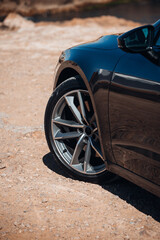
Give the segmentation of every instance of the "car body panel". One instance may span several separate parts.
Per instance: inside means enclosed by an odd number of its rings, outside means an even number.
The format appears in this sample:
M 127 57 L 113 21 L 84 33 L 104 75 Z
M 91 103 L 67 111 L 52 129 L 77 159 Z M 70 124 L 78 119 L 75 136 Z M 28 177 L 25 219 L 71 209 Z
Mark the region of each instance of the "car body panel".
M 55 78 L 54 89 L 59 83 L 60 74 L 66 69 L 74 69 L 83 80 L 89 92 L 95 113 L 98 126 L 103 157 L 106 162 L 106 168 L 110 171 L 119 175 L 131 181 L 155 194 L 160 197 L 160 126 L 159 122 L 160 116 L 160 67 L 151 57 L 144 53 L 127 53 L 118 47 L 117 41 L 118 35 L 111 35 L 102 37 L 94 42 L 89 43 L 76 46 L 65 51 L 60 58 Z M 159 21 L 154 27 L 159 28 Z M 157 52 L 159 57 L 159 50 Z
M 160 67 L 150 61 L 140 54 L 127 54 L 121 58 L 115 69 L 115 72 L 111 82 L 109 98 L 110 106 L 109 105 L 110 127 L 113 153 L 117 164 L 159 185 L 160 185 L 160 126 L 159 122 L 160 116 Z
M 106 35 L 101 37 L 95 41 L 93 41 L 79 45 L 76 46 L 71 49 L 82 49 L 87 48 L 92 49 L 109 50 L 118 49 L 117 40 L 117 35 Z
M 122 50 L 118 48 L 117 35 L 112 35 L 103 37 L 93 42 L 86 44 L 79 45 L 69 49 L 63 52 L 63 60 L 58 67 L 55 78 L 54 88 L 56 87 L 60 75 L 63 70 L 67 68 L 71 68 L 77 71 L 77 72 L 82 78 L 90 94 L 95 113 L 100 136 L 102 137 L 100 139 L 103 157 L 106 161 L 114 162 L 114 160 L 111 149 L 111 145 L 109 129 L 109 123 L 105 120 L 109 121 L 108 114 L 108 90 L 114 69 L 121 56 L 125 54 Z M 107 51 L 111 46 L 112 50 Z M 105 118 L 101 117 L 105 113 Z M 107 39 L 107 43 L 103 40 Z M 107 150 L 110 149 L 110 151 Z
M 102 37 L 94 42 L 89 43 L 76 46 L 65 51 L 64 53 L 65 57 L 64 61 L 70 61 L 70 60 L 79 66 L 82 70 L 86 76 L 86 77 L 89 83 L 91 79 L 93 74 L 101 69 L 107 70 L 112 72 L 120 57 L 125 54 L 122 50 L 118 48 L 117 39 L 118 35 L 110 35 L 112 36 L 108 36 Z

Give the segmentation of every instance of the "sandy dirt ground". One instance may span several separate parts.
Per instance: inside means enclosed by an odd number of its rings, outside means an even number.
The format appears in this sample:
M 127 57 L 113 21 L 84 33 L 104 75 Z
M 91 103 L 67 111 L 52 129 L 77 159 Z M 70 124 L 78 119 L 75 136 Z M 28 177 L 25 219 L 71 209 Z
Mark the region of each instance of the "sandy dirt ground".
M 113 17 L 90 18 L 81 20 L 77 19 L 67 22 L 50 24 L 42 23 L 35 24 L 15 15 L 10 15 L 0 27 L 0 142 L 0 178 L 1 182 L 0 199 L 0 240 L 24 240 L 79 239 L 123 240 L 136 239 L 160 239 L 160 199 L 138 187 L 122 179 L 112 184 L 97 185 L 78 181 L 68 178 L 63 171 L 58 167 L 49 151 L 44 137 L 43 122 L 45 108 L 48 98 L 52 92 L 54 71 L 55 66 L 61 51 L 73 45 L 98 38 L 101 35 L 125 31 L 138 25 L 137 24 Z

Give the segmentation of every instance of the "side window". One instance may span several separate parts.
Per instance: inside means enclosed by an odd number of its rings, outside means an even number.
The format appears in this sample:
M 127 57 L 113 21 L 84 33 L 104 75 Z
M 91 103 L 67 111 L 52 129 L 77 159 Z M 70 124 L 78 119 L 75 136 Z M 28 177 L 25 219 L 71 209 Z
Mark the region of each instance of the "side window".
M 155 45 L 160 47 L 160 33 L 159 36 L 157 40 Z

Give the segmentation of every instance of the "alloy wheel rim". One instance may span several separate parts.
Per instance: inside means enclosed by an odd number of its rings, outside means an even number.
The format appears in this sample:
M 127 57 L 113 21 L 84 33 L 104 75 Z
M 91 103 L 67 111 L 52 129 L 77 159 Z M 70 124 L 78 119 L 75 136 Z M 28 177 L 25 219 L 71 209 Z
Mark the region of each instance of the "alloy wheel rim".
M 89 95 L 88 91 L 84 90 L 74 90 L 62 96 L 59 100 L 55 106 L 52 114 L 51 127 L 52 136 L 53 142 L 53 147 L 55 151 L 60 156 L 60 160 L 75 170 L 84 174 L 91 175 L 100 173 L 106 170 L 101 151 L 98 131 L 93 109 Z

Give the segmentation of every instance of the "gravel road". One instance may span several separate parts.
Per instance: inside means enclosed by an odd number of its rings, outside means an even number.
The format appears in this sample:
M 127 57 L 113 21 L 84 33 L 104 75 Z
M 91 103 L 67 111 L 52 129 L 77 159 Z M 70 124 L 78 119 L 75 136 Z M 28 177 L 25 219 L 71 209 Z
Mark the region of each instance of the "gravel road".
M 82 19 L 74 19 L 70 21 L 61 23 L 39 23 L 35 24 L 24 19 L 17 15 L 11 14 L 0 27 L 0 132 L 1 136 L 0 153 L 0 176 L 1 182 L 0 205 L 0 240 L 30 240 L 83 239 L 117 240 L 142 239 L 160 239 L 160 199 L 121 178 L 115 183 L 108 185 L 104 183 L 102 186 L 78 181 L 68 178 L 62 170 L 56 164 L 46 145 L 43 129 L 43 120 L 46 103 L 52 91 L 53 83 L 54 68 L 61 51 L 73 45 L 95 39 L 102 35 L 117 32 L 122 32 L 134 27 L 138 24 L 113 17 L 105 17 Z

